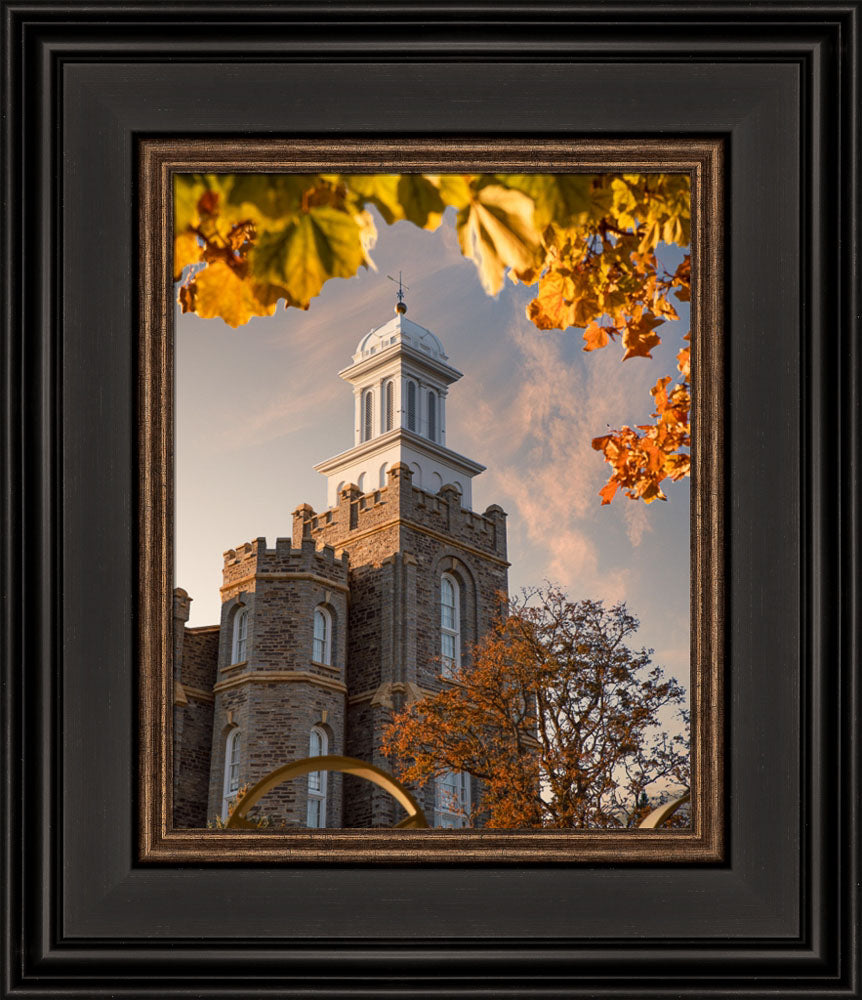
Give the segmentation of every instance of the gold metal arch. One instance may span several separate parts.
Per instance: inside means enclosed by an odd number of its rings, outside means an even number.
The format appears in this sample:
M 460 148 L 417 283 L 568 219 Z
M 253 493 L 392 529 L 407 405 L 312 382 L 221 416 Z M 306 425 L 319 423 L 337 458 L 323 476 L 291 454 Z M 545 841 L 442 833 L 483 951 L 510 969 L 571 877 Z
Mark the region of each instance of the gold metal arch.
M 639 829 L 654 829 L 664 825 L 681 806 L 690 800 L 690 791 L 686 791 L 680 798 L 668 802 L 658 807 L 645 817 L 643 821 L 639 824 Z
M 424 812 L 410 792 L 391 775 L 379 768 L 358 759 L 337 755 L 323 755 L 303 759 L 278 767 L 252 786 L 238 801 L 226 825 L 226 829 L 255 829 L 255 824 L 246 818 L 248 811 L 268 792 L 282 783 L 310 773 L 321 771 L 335 771 L 356 776 L 372 782 L 385 790 L 407 811 L 408 815 L 392 828 L 397 829 L 421 829 L 429 828 Z

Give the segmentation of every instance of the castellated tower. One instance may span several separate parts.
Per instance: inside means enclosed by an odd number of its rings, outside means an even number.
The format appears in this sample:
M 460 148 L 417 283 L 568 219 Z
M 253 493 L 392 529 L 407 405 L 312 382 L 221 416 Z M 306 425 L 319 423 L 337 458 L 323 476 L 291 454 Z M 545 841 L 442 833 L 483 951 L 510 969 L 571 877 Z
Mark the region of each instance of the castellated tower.
M 443 586 L 451 587 L 455 602 L 452 618 L 455 660 L 467 655 L 468 647 L 489 629 L 507 587 L 506 514 L 495 505 L 480 516 L 462 508 L 458 491 L 449 484 L 435 495 L 414 487 L 412 469 L 398 462 L 387 473 L 387 486 L 364 494 L 351 484 L 342 490 L 338 505 L 319 515 L 305 505 L 294 513 L 294 539 L 324 540 L 339 546 L 350 556 L 350 608 L 348 621 L 347 754 L 390 770 L 389 762 L 379 751 L 383 731 L 396 709 L 440 687 L 447 668 L 441 654 Z M 350 780 L 345 792 L 343 825 L 348 827 L 389 826 L 397 822 L 395 801 L 375 786 Z M 430 823 L 442 811 L 435 788 L 417 790 Z M 462 796 L 475 798 L 475 789 L 464 789 Z
M 175 595 L 174 786 L 175 824 L 193 827 L 225 817 L 238 791 L 289 761 L 326 753 L 356 757 L 392 772 L 392 764 L 380 753 L 383 732 L 396 710 L 444 686 L 454 664 L 466 663 L 471 646 L 489 630 L 507 590 L 506 513 L 496 504 L 479 513 L 472 511 L 472 479 L 485 467 L 447 447 L 446 404 L 450 386 L 461 378 L 435 334 L 406 318 L 406 306 L 400 300 L 393 319 L 365 335 L 341 377 L 352 386 L 355 400 L 352 448 L 314 467 L 327 477 L 327 508 L 319 513 L 307 503 L 294 510 L 292 539 L 279 539 L 271 550 L 262 537 L 225 553 L 220 624 L 202 629 L 186 629 L 190 597 L 182 590 Z M 280 786 L 265 797 L 259 810 L 295 827 L 390 827 L 404 816 L 392 798 L 375 785 L 335 772 L 322 772 Z M 467 775 L 446 774 L 432 787 L 414 790 L 432 826 L 461 826 L 478 792 Z
M 319 734 L 322 744 L 316 752 L 344 753 L 348 557 L 325 544 L 318 549 L 311 538 L 292 548 L 290 539 L 277 539 L 275 549 L 266 549 L 266 539 L 260 538 L 225 554 L 217 680 L 213 688 L 214 697 L 211 766 L 207 809 L 209 820 L 226 816 L 228 804 L 238 788 L 255 783 L 279 765 L 309 756 L 312 739 Z M 266 812 L 293 825 L 310 825 L 309 782 L 294 781 L 280 786 L 266 797 Z M 314 815 L 314 826 L 338 826 L 341 818 L 341 783 L 339 774 L 327 774 L 323 815 Z M 323 648 L 315 639 L 315 624 L 322 614 L 327 625 Z

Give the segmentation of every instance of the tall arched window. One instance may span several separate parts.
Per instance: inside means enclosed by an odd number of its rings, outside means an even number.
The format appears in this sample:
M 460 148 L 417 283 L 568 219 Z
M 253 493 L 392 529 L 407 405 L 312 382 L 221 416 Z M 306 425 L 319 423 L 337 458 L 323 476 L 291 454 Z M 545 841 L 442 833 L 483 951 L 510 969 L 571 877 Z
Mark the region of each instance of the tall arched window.
M 416 431 L 417 390 L 414 382 L 408 382 L 407 389 L 407 427 L 412 431 Z
M 428 436 L 431 441 L 436 441 L 437 437 L 437 400 L 434 391 L 428 391 Z
M 462 828 L 468 825 L 471 804 L 470 777 L 467 773 L 449 771 L 438 777 L 435 783 L 435 802 L 434 825 L 439 828 Z
M 329 611 L 323 607 L 317 607 L 314 612 L 313 635 L 313 644 L 312 659 L 316 662 L 328 665 L 331 664 L 331 647 L 332 619 Z
M 311 828 L 324 828 L 326 824 L 326 807 L 327 771 L 311 772 L 308 779 L 308 793 L 307 826 Z M 326 733 L 319 725 L 311 728 L 309 744 L 309 757 L 322 756 L 328 754 L 328 738 Z
M 387 484 L 387 477 L 388 463 L 384 462 L 381 466 L 379 472 L 379 484 L 380 488 L 385 488 Z
M 457 580 L 450 574 L 444 573 L 441 578 L 441 642 L 442 672 L 444 677 L 452 676 L 453 668 L 460 666 L 461 658 L 460 611 L 459 588 Z
M 394 421 L 394 384 L 391 380 L 386 383 L 384 392 L 385 398 L 385 430 L 389 431 L 393 429 Z
M 234 619 L 232 650 L 232 663 L 238 663 L 244 661 L 247 657 L 247 640 L 248 618 L 248 609 L 242 606 L 236 613 Z
M 235 727 L 229 731 L 226 744 L 223 789 L 222 820 L 227 821 L 230 806 L 235 799 L 239 788 L 239 781 L 241 750 L 241 730 Z
M 371 390 L 367 390 L 363 396 L 363 440 L 370 440 L 373 435 L 373 394 Z

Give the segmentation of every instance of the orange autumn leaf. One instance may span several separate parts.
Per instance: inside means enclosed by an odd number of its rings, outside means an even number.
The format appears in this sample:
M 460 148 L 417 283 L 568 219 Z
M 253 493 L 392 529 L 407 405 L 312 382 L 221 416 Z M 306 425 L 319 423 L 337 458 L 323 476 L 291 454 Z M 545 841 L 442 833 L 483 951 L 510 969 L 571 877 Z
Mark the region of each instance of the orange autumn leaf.
M 651 350 L 661 343 L 661 338 L 652 331 L 662 323 L 661 319 L 648 312 L 635 315 L 626 326 L 622 336 L 622 342 L 625 349 L 624 360 L 634 357 L 651 358 Z
M 613 470 L 608 483 L 599 491 L 604 505 L 621 488 L 629 497 L 649 503 L 667 498 L 660 485 L 666 479 L 676 481 L 690 474 L 690 454 L 684 450 L 690 448 L 690 428 L 689 419 L 691 400 L 688 379 L 687 357 L 688 347 L 679 354 L 686 354 L 685 364 L 681 364 L 682 381 L 671 387 L 671 376 L 660 377 L 651 391 L 655 403 L 654 424 L 643 425 L 637 428 L 626 427 L 592 440 L 593 448 L 602 452 L 605 460 Z
M 603 486 L 599 493 L 602 498 L 602 505 L 610 504 L 619 487 L 618 483 L 612 481 Z
M 586 329 L 583 336 L 585 343 L 584 351 L 587 352 L 605 347 L 609 341 L 609 336 L 607 330 L 594 321 Z

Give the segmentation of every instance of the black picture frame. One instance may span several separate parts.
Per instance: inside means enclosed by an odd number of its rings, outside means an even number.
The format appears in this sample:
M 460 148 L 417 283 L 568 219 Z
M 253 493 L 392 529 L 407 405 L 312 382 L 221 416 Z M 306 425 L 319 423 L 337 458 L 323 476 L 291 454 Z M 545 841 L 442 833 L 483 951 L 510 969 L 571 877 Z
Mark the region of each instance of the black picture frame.
M 285 996 L 858 997 L 858 719 L 859 554 L 858 3 L 379 3 L 4 3 L 3 723 L 3 997 Z M 136 361 L 136 143 L 151 136 L 339 135 L 382 136 L 719 136 L 726 140 L 727 503 L 726 862 L 670 867 L 651 865 L 347 866 L 138 865 L 135 860 Z

